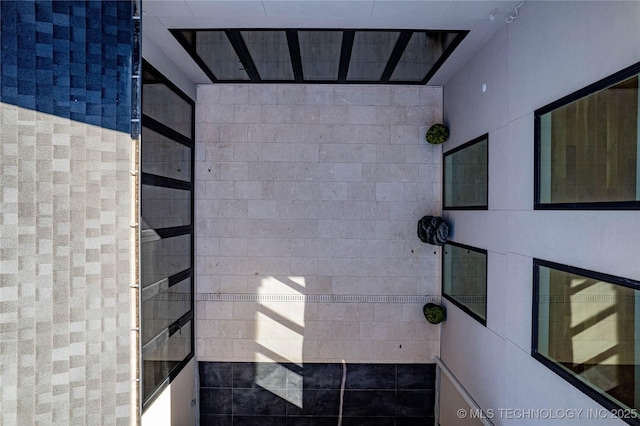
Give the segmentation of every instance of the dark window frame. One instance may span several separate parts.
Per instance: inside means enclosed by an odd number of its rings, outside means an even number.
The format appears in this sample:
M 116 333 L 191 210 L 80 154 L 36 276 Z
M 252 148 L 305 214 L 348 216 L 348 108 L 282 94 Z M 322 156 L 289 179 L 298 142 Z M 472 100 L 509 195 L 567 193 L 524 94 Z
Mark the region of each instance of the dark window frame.
M 206 28 L 193 29 L 178 28 L 169 30 L 177 40 L 213 83 L 248 84 L 262 83 L 269 84 L 379 84 L 400 85 L 426 85 L 468 34 L 468 30 L 437 30 L 415 29 L 377 29 L 373 28 L 353 29 L 327 28 Z M 260 78 L 252 58 L 240 33 L 242 31 L 286 31 L 288 45 L 294 76 L 293 80 L 264 80 Z M 298 31 L 342 31 L 342 43 L 339 64 L 338 78 L 334 80 L 306 80 L 303 75 Z M 347 74 L 356 32 L 396 32 L 400 33 L 390 56 L 379 80 L 347 80 Z M 427 73 L 421 80 L 390 80 L 413 34 L 418 32 L 429 33 L 452 33 L 456 35 Z M 239 59 L 247 71 L 250 80 L 218 79 L 198 54 L 196 48 L 198 31 L 220 31 L 225 32 Z M 185 37 L 185 33 L 189 33 L 189 38 Z
M 541 179 L 541 117 L 546 114 L 552 111 L 600 91 L 634 76 L 640 74 L 640 61 L 626 68 L 572 93 L 534 111 L 534 210 L 636 210 L 640 209 L 640 201 L 589 202 L 553 203 L 543 203 L 540 201 Z M 636 155 L 640 155 L 639 151 Z
M 156 338 L 167 331 L 167 338 L 182 328 L 187 322 L 191 321 L 191 345 L 189 355 L 174 367 L 163 381 L 157 385 L 153 392 L 145 400 L 144 389 L 144 365 L 142 340 L 139 349 L 140 356 L 139 361 L 140 380 L 139 384 L 141 412 L 144 413 L 153 402 L 195 356 L 195 246 L 195 199 L 194 195 L 195 185 L 195 101 L 191 98 L 148 62 L 142 58 L 143 79 L 141 101 L 144 94 L 144 84 L 151 84 L 155 81 L 166 86 L 191 106 L 191 133 L 189 138 L 162 123 L 142 113 L 141 132 L 146 127 L 170 139 L 176 143 L 189 147 L 191 151 L 191 171 L 190 182 L 146 173 L 140 173 L 140 185 L 147 185 L 187 190 L 191 192 L 191 212 L 189 225 L 158 229 L 153 229 L 162 239 L 185 235 L 191 235 L 190 253 L 191 263 L 189 268 L 167 277 L 169 289 L 188 277 L 191 281 L 191 297 L 190 310 L 172 323 L 157 335 Z M 140 324 L 142 324 L 142 296 L 139 301 Z M 144 149 L 144 134 L 142 134 L 142 145 L 141 149 Z M 148 81 L 149 76 L 154 81 Z
M 443 188 L 442 199 L 442 210 L 488 210 L 489 206 L 489 134 L 487 133 L 474 139 L 448 151 L 443 154 L 442 171 Z M 485 205 L 475 206 L 446 206 L 445 194 L 446 182 L 446 164 L 445 160 L 447 156 L 451 155 L 484 141 L 485 139 L 487 142 L 487 148 L 486 153 L 487 167 L 486 174 L 487 178 L 486 197 L 487 201 Z
M 481 324 L 486 327 L 487 320 L 488 292 L 488 254 L 487 250 L 451 241 L 447 241 L 443 247 L 443 252 L 441 258 L 441 269 L 442 273 L 441 282 L 441 295 L 447 300 L 477 321 Z M 485 258 L 485 318 L 482 318 L 466 306 L 445 292 L 445 257 L 444 246 L 449 245 L 468 250 L 473 251 L 477 253 L 484 254 Z
M 544 267 L 582 276 L 627 288 L 640 291 L 640 281 L 630 279 L 558 263 L 535 258 L 533 260 L 533 280 L 531 356 L 556 374 L 614 414 L 624 412 L 626 408 L 617 404 L 610 399 L 602 396 L 600 392 L 560 367 L 555 362 L 538 352 L 539 316 L 539 294 L 540 278 L 539 267 Z M 622 420 L 631 425 L 640 425 L 640 416 L 636 419 L 619 416 Z

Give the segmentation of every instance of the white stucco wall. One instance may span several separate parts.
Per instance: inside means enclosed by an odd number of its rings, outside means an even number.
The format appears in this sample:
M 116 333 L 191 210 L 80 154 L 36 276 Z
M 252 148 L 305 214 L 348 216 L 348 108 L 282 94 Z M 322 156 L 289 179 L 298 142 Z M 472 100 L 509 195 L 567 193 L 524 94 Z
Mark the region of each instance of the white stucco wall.
M 534 111 L 543 106 L 635 63 L 640 60 L 640 2 L 527 2 L 520 11 L 520 18 L 500 30 L 444 87 L 444 117 L 451 130 L 451 138 L 442 149 L 448 150 L 489 132 L 489 211 L 444 212 L 444 216 L 452 223 L 452 240 L 488 250 L 488 290 L 487 327 L 483 326 L 449 303 L 448 319 L 442 330 L 441 357 L 482 408 L 496 410 L 502 408 L 596 409 L 601 406 L 531 357 L 532 261 L 533 257 L 634 279 L 640 279 L 640 214 L 636 211 L 619 212 L 597 211 L 533 211 L 534 172 Z M 585 414 L 580 419 L 564 420 L 562 424 L 624 424 L 619 420 L 587 419 Z M 523 420 L 499 415 L 492 420 L 494 424 L 522 424 Z M 549 420 L 530 420 L 526 424 L 549 424 Z M 488 87 L 484 94 L 481 89 L 483 82 Z
M 193 402 L 197 400 L 196 390 L 198 386 L 196 379 L 197 362 L 194 358 L 185 366 L 174 380 L 170 383 L 144 412 L 141 421 L 142 426 L 192 426 L 197 424 L 198 408 Z

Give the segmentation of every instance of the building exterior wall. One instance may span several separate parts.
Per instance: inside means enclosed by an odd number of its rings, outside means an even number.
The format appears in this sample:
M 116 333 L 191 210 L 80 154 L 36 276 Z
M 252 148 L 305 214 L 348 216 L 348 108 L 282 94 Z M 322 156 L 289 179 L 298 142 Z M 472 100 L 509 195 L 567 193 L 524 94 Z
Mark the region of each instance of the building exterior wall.
M 450 211 L 443 214 L 454 226 L 453 241 L 488 250 L 487 327 L 483 326 L 449 303 L 448 320 L 442 329 L 442 359 L 483 409 L 494 409 L 494 424 L 521 424 L 523 419 L 500 417 L 499 408 L 582 409 L 602 407 L 531 357 L 533 257 L 633 279 L 640 279 L 640 265 L 637 261 L 640 250 L 640 217 L 636 211 L 533 211 L 534 172 L 534 110 L 640 61 L 640 5 L 633 2 L 528 2 L 521 8 L 519 19 L 499 31 L 444 87 L 445 120 L 451 130 L 451 139 L 443 149 L 447 150 L 489 132 L 489 211 Z M 565 419 L 562 424 L 586 424 L 589 420 L 584 416 L 571 420 Z M 595 424 L 623 424 L 622 420 L 590 419 Z M 608 223 L 605 233 L 602 223 Z
M 0 313 L 0 422 L 4 425 L 48 424 L 129 424 L 130 415 L 130 240 L 129 235 L 130 211 L 131 99 L 132 11 L 131 2 L 8 2 L 0 2 L 1 25 L 0 170 Z
M 417 221 L 423 216 L 440 212 L 441 148 L 427 144 L 423 137 L 429 125 L 441 121 L 441 88 L 410 86 L 252 85 L 200 85 L 196 118 L 196 194 L 197 356 L 200 361 L 290 362 L 429 363 L 439 352 L 439 327 L 427 324 L 421 311 L 424 303 L 440 295 L 440 250 L 422 243 L 416 236 Z

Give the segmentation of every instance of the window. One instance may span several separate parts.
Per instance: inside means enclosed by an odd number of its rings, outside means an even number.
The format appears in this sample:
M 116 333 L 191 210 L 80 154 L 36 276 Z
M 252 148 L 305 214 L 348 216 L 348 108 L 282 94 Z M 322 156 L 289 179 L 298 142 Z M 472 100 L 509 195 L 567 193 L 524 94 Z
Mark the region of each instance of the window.
M 536 142 L 535 157 L 535 209 L 638 209 L 640 205 L 640 160 L 637 149 L 640 143 L 638 75 L 640 71 L 639 63 L 540 109 L 535 112 L 535 138 Z
M 193 190 L 194 102 L 145 61 L 143 67 L 141 152 L 140 157 L 141 178 L 140 193 L 140 212 L 141 236 L 140 240 L 141 302 L 140 336 L 142 349 L 141 377 L 143 407 L 147 406 L 172 378 L 176 376 L 193 356 L 194 352 L 192 323 L 194 315 L 193 282 L 194 249 L 193 234 Z
M 466 36 L 467 31 L 391 30 L 310 29 L 172 29 L 172 34 L 213 83 L 221 82 L 274 83 L 388 84 L 426 84 Z
M 487 266 L 487 251 L 452 242 L 448 242 L 443 246 L 442 267 L 442 294 L 447 299 L 486 326 Z
M 357 31 L 355 34 L 347 76 L 347 81 L 379 81 L 381 78 L 396 43 L 400 34 L 399 32 L 363 31 Z
M 534 259 L 534 296 L 532 356 L 608 409 L 637 409 L 640 405 L 640 339 L 638 332 L 640 313 L 640 282 L 540 260 Z
M 338 76 L 342 38 L 342 31 L 298 31 L 302 70 L 306 80 L 310 81 L 319 80 L 337 80 Z
M 284 31 L 241 31 L 242 38 L 244 39 L 249 53 L 252 57 L 258 72 L 262 80 L 294 80 L 293 70 L 289 53 L 287 38 Z
M 443 208 L 452 210 L 459 209 L 488 209 L 488 135 L 484 135 L 447 152 L 443 156 L 443 180 L 444 184 L 443 199 Z

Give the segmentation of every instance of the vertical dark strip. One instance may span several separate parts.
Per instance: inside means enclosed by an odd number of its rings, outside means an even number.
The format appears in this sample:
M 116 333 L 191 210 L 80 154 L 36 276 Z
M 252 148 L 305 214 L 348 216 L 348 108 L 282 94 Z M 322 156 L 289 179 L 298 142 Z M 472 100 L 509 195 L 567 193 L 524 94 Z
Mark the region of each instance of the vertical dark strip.
M 540 177 L 541 175 L 540 171 L 541 163 L 540 165 L 541 147 L 541 112 L 536 112 L 534 116 L 534 199 L 533 206 L 534 210 L 538 208 L 540 204 Z
M 141 86 L 142 82 L 141 69 L 141 18 L 136 10 L 132 11 L 133 25 L 133 33 L 132 37 L 133 43 L 132 65 L 131 74 L 131 135 L 132 139 L 138 139 L 140 135 L 141 107 Z M 136 8 L 136 3 L 132 2 L 133 8 Z
M 341 48 L 339 69 L 338 76 L 338 83 L 345 83 L 347 78 L 348 70 L 349 65 L 351 57 L 355 35 L 355 31 L 351 30 L 343 31 L 342 45 Z
M 294 74 L 295 80 L 298 84 L 304 81 L 303 69 L 301 59 L 300 47 L 299 43 L 298 32 L 295 30 L 287 30 L 286 33 L 290 57 Z
M 112 27 L 117 25 L 112 16 L 115 11 L 113 6 L 106 2 L 95 4 L 88 2 L 86 8 L 86 15 L 75 15 L 70 18 L 77 23 L 71 25 L 71 49 L 72 61 L 79 65 L 77 70 L 72 69 L 71 76 L 71 88 L 70 107 L 73 120 L 75 113 L 80 114 L 76 106 L 84 100 L 85 106 L 82 114 L 86 114 L 86 122 L 92 124 L 113 129 L 116 125 L 115 113 L 116 109 L 116 97 L 113 89 L 117 87 L 117 73 L 115 60 L 116 41 L 111 37 Z M 85 92 L 81 95 L 85 98 L 80 100 L 80 78 L 84 79 Z M 79 46 L 84 46 L 84 60 L 78 60 Z M 76 115 L 76 120 L 81 120 L 80 116 Z M 80 63 L 84 68 L 81 74 Z
M 84 3 L 75 2 L 71 2 L 71 12 L 69 18 L 70 44 L 69 48 L 71 55 L 70 71 L 69 104 L 69 118 L 78 121 L 84 121 L 85 116 L 86 82 L 87 52 L 90 43 L 94 42 L 95 33 L 100 32 L 98 27 L 98 31 L 93 31 L 89 40 L 87 40 L 86 24 L 87 26 L 86 15 L 87 11 L 85 7 Z M 104 105 L 108 105 L 111 99 L 107 94 L 102 101 Z M 106 61 L 101 64 L 108 67 L 109 63 Z M 97 10 L 98 18 L 98 22 L 100 22 L 99 16 L 101 12 Z M 101 123 L 92 122 L 89 124 L 96 124 L 100 125 Z M 105 40 L 106 44 L 110 40 Z
M 1 88 L 0 95 L 0 101 L 7 103 L 17 104 L 17 75 L 18 77 L 17 65 L 18 49 L 16 40 L 18 32 L 16 27 L 17 25 L 17 2 L 0 2 L 0 36 L 3 43 L 0 52 L 0 84 Z
M 35 106 L 36 110 L 50 114 L 53 114 L 53 97 L 51 91 L 51 87 L 53 84 L 53 39 L 50 31 L 46 31 L 52 29 L 53 15 L 52 4 L 48 2 L 37 2 L 35 5 L 36 19 L 36 76 L 35 85 L 36 83 Z
M 53 51 L 53 75 L 55 76 L 53 80 L 53 114 L 60 117 L 69 118 L 70 114 L 69 103 L 70 105 L 69 95 L 71 80 L 71 70 L 73 66 L 71 47 L 71 30 L 68 24 L 70 12 L 70 5 L 65 2 L 53 2 L 53 33 L 52 37 Z
M 233 47 L 238 57 L 251 81 L 251 82 L 256 83 L 261 82 L 261 78 L 244 41 L 239 30 L 226 30 L 225 33 Z
M 387 83 L 392 75 L 404 52 L 411 38 L 413 31 L 402 31 L 399 36 L 385 68 L 382 74 L 380 82 L 383 83 Z
M 115 120 L 116 122 L 116 128 L 122 131 L 130 132 L 131 128 L 131 85 L 132 67 L 133 63 L 132 59 L 135 47 L 134 42 L 134 24 L 131 14 L 132 7 L 130 1 L 117 1 L 113 7 L 115 8 L 115 19 L 117 27 L 116 32 L 116 58 L 117 74 L 116 78 L 117 84 L 117 100 Z
M 532 332 L 531 351 L 531 355 L 537 354 L 538 350 L 538 338 L 539 326 L 538 322 L 539 316 L 538 308 L 539 304 L 539 266 L 535 258 L 533 261 L 533 279 L 532 310 Z
M 33 38 L 36 33 L 35 10 L 35 3 L 27 2 L 22 2 L 18 5 L 16 26 L 17 44 L 17 51 L 14 51 L 18 70 L 16 74 L 17 82 L 17 100 L 19 105 L 24 108 L 31 109 L 35 109 L 36 79 L 36 58 L 32 53 L 34 50 L 34 42 Z M 3 39 L 3 49 L 5 43 Z M 6 24 L 3 20 L 2 25 Z M 21 52 L 29 52 L 25 54 Z

